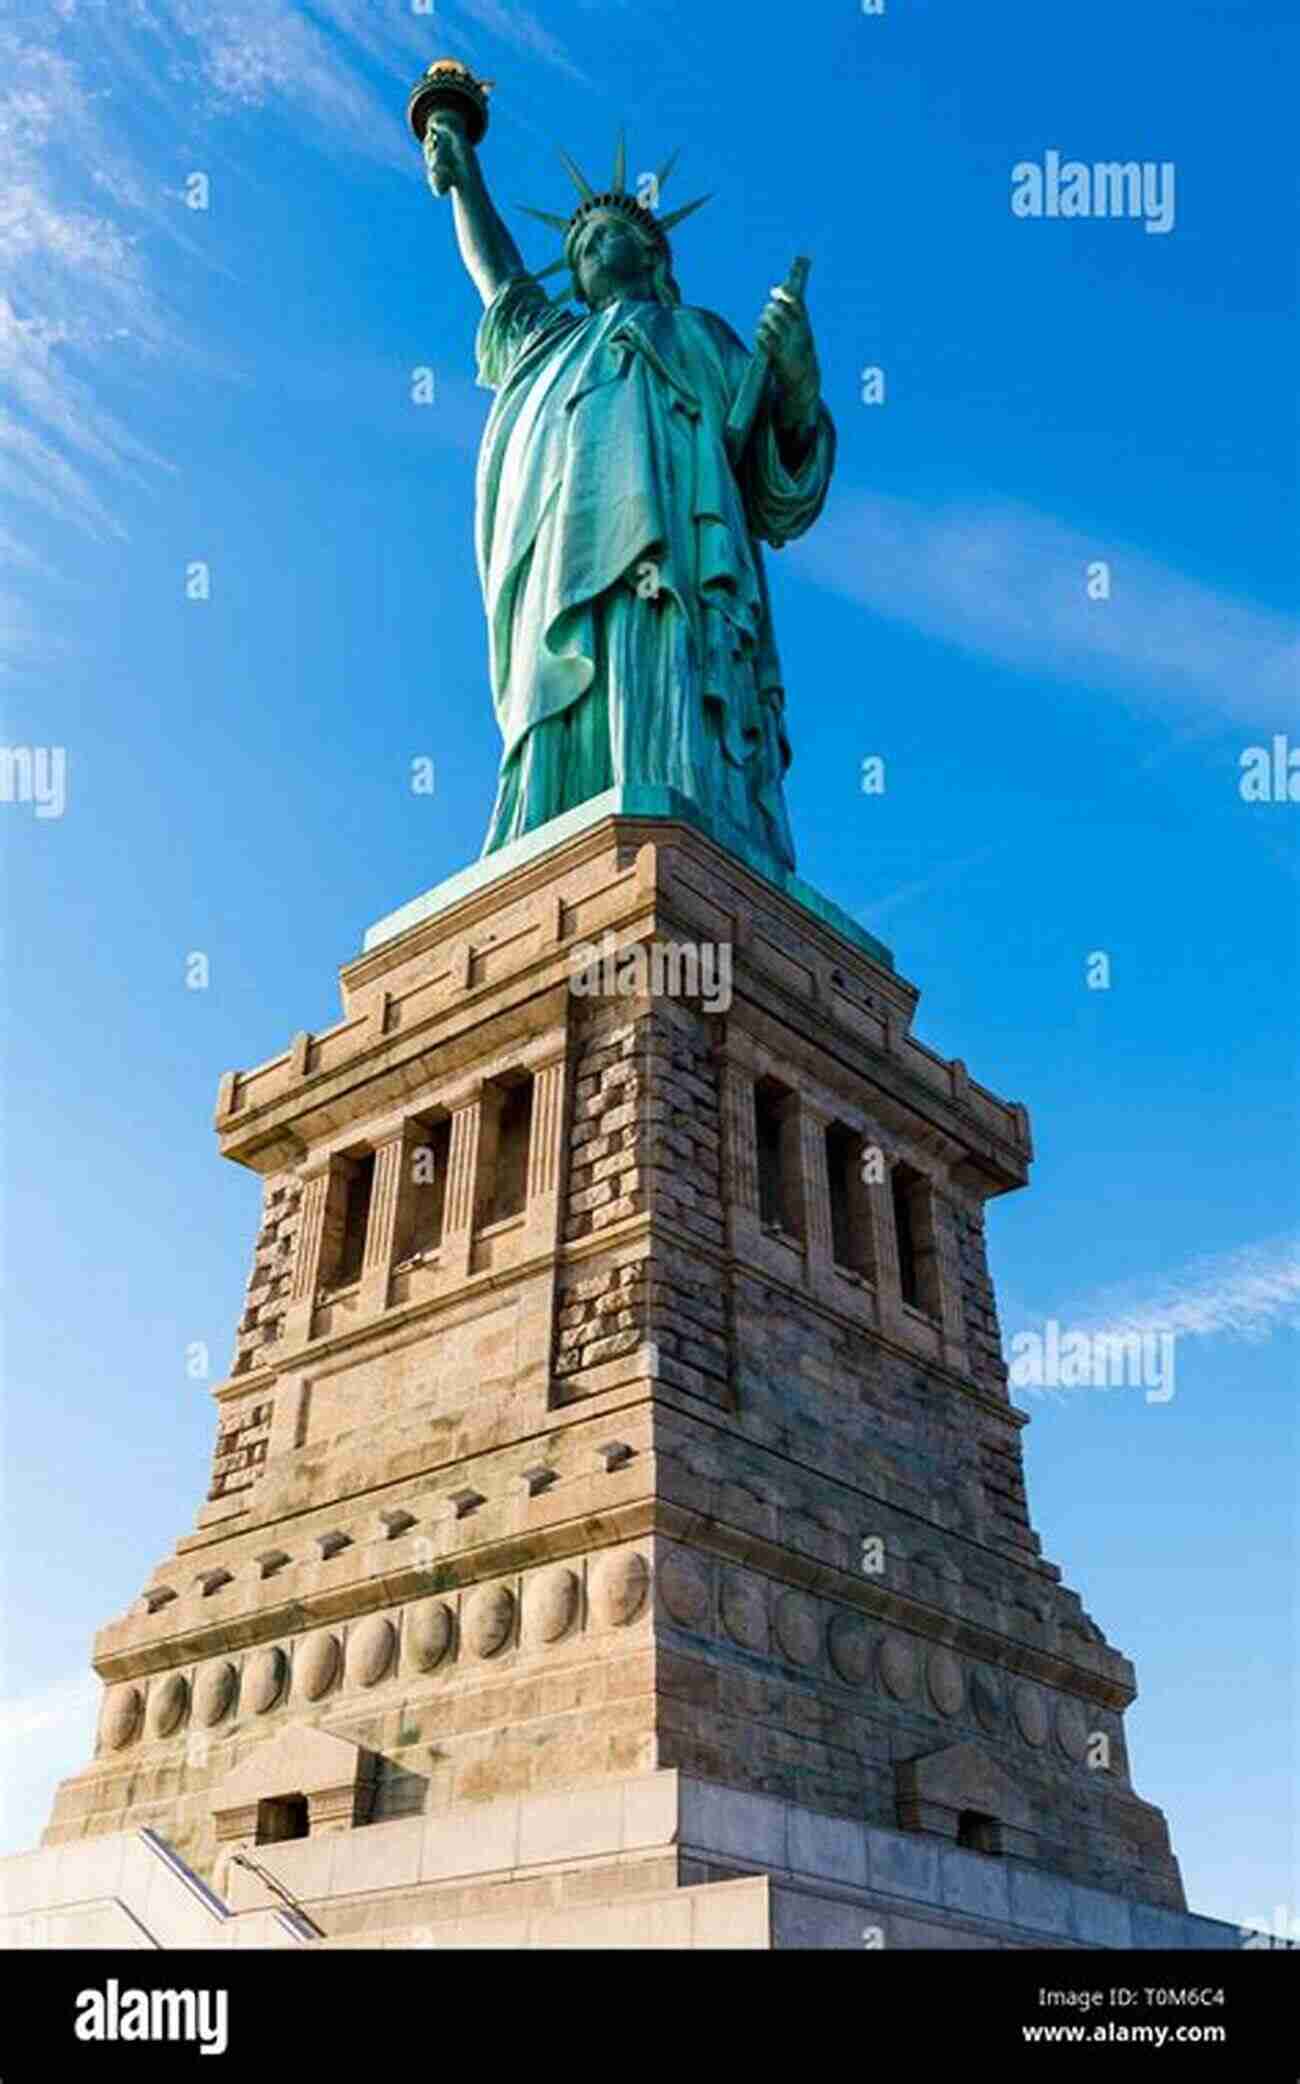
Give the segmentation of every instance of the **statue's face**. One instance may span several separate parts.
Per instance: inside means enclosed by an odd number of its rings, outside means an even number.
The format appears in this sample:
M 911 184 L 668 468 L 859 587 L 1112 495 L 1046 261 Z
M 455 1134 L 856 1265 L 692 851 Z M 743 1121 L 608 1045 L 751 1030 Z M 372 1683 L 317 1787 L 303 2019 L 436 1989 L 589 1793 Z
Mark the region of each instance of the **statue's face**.
M 623 215 L 616 211 L 598 211 L 584 224 L 574 259 L 579 288 L 586 303 L 594 309 L 618 297 L 636 293 L 649 295 L 653 279 L 653 260 L 647 244 Z

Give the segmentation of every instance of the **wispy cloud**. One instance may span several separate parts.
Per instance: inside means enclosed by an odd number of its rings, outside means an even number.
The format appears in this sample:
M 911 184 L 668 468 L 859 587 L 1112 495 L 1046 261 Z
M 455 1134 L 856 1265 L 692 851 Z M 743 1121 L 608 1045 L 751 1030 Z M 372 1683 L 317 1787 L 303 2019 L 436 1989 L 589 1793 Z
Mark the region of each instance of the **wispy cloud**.
M 857 916 L 869 927 L 877 926 L 895 911 L 918 897 L 929 893 L 1003 850 L 997 846 L 989 846 L 942 864 L 928 874 L 900 886 L 861 910 Z
M 400 51 L 404 73 L 414 76 L 439 55 L 458 56 L 479 70 L 491 71 L 492 60 L 485 56 L 483 34 L 512 52 L 541 62 L 577 80 L 586 78 L 570 51 L 529 6 L 491 0 L 440 0 L 435 14 L 376 8 L 373 0 L 314 0 L 314 12 L 377 65 L 390 69 Z
M 1300 632 L 1295 621 L 1208 587 L 1107 533 L 1087 534 L 1047 515 L 1007 501 L 944 508 L 888 495 L 857 492 L 840 499 L 815 530 L 787 553 L 810 577 L 889 619 L 1024 670 L 1099 681 L 1167 709 L 1207 711 L 1259 730 L 1294 719 Z M 1086 568 L 1100 559 L 1111 568 L 1111 598 L 1090 600 L 1085 583 Z
M 402 100 L 411 80 L 437 55 L 454 55 L 491 70 L 490 50 L 498 46 L 579 80 L 586 78 L 565 45 L 529 7 L 488 0 L 441 0 L 434 15 L 404 6 L 378 6 L 375 0 L 223 0 L 219 7 L 210 0 L 62 0 L 64 20 L 92 31 L 115 70 L 135 87 L 166 99 L 198 86 L 219 115 L 222 106 L 292 108 L 316 121 L 343 147 L 408 168 L 411 148 L 401 120 Z M 139 68 L 148 53 L 148 79 Z
M 586 78 L 563 45 L 529 8 L 503 4 L 503 0 L 461 0 L 461 11 L 477 25 L 527 54 L 538 58 L 578 79 Z
M 57 1783 L 88 1763 L 93 1749 L 94 1723 L 101 1688 L 89 1670 L 23 1697 L 0 1701 L 0 1856 L 33 1849 L 46 1823 Z
M 170 465 L 97 394 L 106 376 L 135 374 L 168 350 L 180 365 L 211 358 L 163 287 L 169 254 L 204 254 L 206 266 L 224 264 L 199 241 L 177 190 L 176 143 L 199 155 L 215 127 L 251 108 L 308 124 L 325 150 L 354 154 L 410 174 L 413 149 L 400 119 L 405 88 L 437 50 L 489 43 L 577 78 L 582 76 L 562 44 L 530 9 L 494 0 L 465 0 L 434 18 L 364 0 L 69 0 L 28 0 L 0 31 L 0 263 L 8 288 L 0 307 L 0 376 L 14 408 L 0 421 L 0 487 L 16 499 L 98 535 L 120 533 L 118 487 L 135 475 L 155 476 Z M 16 602 L 0 615 L 0 629 L 27 633 L 27 620 Z
M 0 34 L 0 257 L 10 292 L 0 299 L 0 376 L 14 406 L 0 417 L 0 482 L 10 494 L 100 534 L 118 531 L 104 480 L 142 466 L 157 467 L 160 460 L 97 400 L 84 372 L 126 352 L 155 354 L 169 334 L 125 216 L 137 185 L 123 150 L 107 135 L 97 99 L 72 61 L 42 36 L 8 28 Z M 83 165 L 99 171 L 88 181 Z
M 1130 1333 L 1169 1331 L 1181 1337 L 1232 1336 L 1250 1341 L 1264 1341 L 1278 1330 L 1300 1326 L 1300 1237 L 1286 1236 L 1243 1247 L 1229 1254 L 1197 1258 L 1178 1271 L 1142 1282 L 1114 1286 L 1096 1293 L 1089 1308 L 1071 1320 L 1089 1332 Z
M 418 21 L 404 10 L 364 8 L 357 0 L 323 0 L 311 11 L 288 0 L 225 0 L 217 7 L 208 0 L 154 0 L 154 34 L 171 53 L 173 74 L 196 76 L 215 101 L 212 113 L 220 114 L 222 105 L 262 108 L 277 106 L 310 116 L 335 145 L 396 165 L 410 164 L 392 95 L 381 95 L 357 64 L 359 55 L 380 61 L 396 82 L 411 66 L 396 61 L 403 46 L 413 55 L 419 47 Z M 374 34 L 382 26 L 382 43 Z
M 1172 1272 L 1108 1286 L 1053 1314 L 1062 1325 L 1095 1338 L 1170 1331 L 1181 1339 L 1229 1336 L 1254 1342 L 1265 1341 L 1278 1331 L 1300 1327 L 1300 1236 L 1283 1235 L 1218 1255 L 1199 1257 Z M 1046 1318 L 1028 1318 L 1014 1329 L 1032 1329 Z
M 98 1683 L 88 1670 L 26 1696 L 0 1700 L 0 1746 L 19 1745 L 36 1736 L 47 1737 L 53 1731 L 74 1728 L 79 1735 L 93 1717 L 99 1694 Z

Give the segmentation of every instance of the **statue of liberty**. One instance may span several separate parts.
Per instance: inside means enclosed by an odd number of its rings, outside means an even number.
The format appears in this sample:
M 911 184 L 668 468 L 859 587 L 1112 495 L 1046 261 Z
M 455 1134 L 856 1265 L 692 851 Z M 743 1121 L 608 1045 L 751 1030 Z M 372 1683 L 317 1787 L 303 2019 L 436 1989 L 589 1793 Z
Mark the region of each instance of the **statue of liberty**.
M 564 234 L 561 259 L 532 274 L 489 196 L 475 148 L 487 126 L 486 86 L 452 61 L 438 61 L 413 93 L 410 112 L 435 194 L 451 194 L 460 256 L 486 307 L 477 334 L 478 380 L 497 393 L 483 436 L 477 475 L 476 550 L 489 628 L 491 686 L 504 747 L 485 855 L 608 789 L 649 786 L 685 797 L 704 826 L 770 870 L 793 871 L 794 855 L 782 784 L 790 756 L 761 545 L 779 547 L 811 526 L 826 498 L 836 448 L 797 270 L 773 293 L 757 324 L 758 359 L 715 313 L 681 304 L 667 233 L 701 203 L 661 216 L 650 206 L 673 163 L 629 194 L 621 139 L 610 189 L 598 192 L 563 154 L 580 199 L 570 218 L 531 211 Z M 579 311 L 545 294 L 541 277 L 565 267 Z

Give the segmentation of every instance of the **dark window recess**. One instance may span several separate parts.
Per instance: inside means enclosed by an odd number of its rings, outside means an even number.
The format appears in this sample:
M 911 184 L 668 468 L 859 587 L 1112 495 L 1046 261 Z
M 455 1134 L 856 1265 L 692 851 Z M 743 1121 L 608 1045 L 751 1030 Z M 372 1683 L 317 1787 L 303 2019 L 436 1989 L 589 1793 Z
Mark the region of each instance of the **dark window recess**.
M 761 1083 L 755 1086 L 755 1119 L 760 1222 L 766 1225 L 776 1225 L 788 1230 L 783 1160 L 783 1096 L 780 1089 L 769 1084 Z
M 336 1281 L 340 1287 L 358 1281 L 362 1272 L 373 1187 L 375 1160 L 373 1152 L 355 1161 L 347 1184 L 343 1232 Z
M 838 1266 L 870 1279 L 874 1270 L 868 1189 L 862 1177 L 864 1140 L 841 1124 L 830 1124 L 826 1131 L 826 1158 L 829 1189 L 833 1258 Z
M 411 1149 L 408 1159 L 411 1169 L 409 1204 L 409 1228 L 401 1257 L 435 1249 L 442 1240 L 451 1132 L 450 1120 L 445 1118 L 422 1126 L 418 1142 Z
M 531 1137 L 533 1094 L 533 1082 L 531 1078 L 506 1088 L 501 1100 L 498 1126 L 494 1192 L 489 1221 L 502 1221 L 523 1211 L 526 1198 L 529 1149 Z
M 993 1816 L 972 1810 L 962 1810 L 958 1818 L 957 1845 L 962 1848 L 995 1855 L 1002 1852 L 1000 1823 Z
M 904 1163 L 894 1166 L 891 1182 L 900 1275 L 900 1289 L 904 1302 L 938 1321 L 942 1310 L 933 1193 L 928 1179 Z
M 903 1165 L 896 1165 L 893 1170 L 891 1185 L 901 1294 L 904 1302 L 913 1307 L 920 1307 L 917 1281 L 917 1256 L 912 1203 L 916 1175 Z
M 256 1843 L 261 1845 L 305 1838 L 309 1835 L 308 1805 L 305 1795 L 296 1794 L 275 1798 L 266 1798 L 259 1801 L 257 1810 Z

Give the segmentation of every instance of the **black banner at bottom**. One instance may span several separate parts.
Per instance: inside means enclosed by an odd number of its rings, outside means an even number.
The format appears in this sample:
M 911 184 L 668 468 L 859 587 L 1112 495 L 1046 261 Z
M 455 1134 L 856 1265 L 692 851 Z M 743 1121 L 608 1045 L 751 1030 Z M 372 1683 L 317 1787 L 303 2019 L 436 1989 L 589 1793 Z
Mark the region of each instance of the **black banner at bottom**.
M 836 2071 L 864 2072 L 903 2062 L 924 2075 L 935 2061 L 976 2058 L 1050 2075 L 1054 2063 L 1137 2055 L 1158 2075 L 1219 2072 L 1267 2083 L 1300 2078 L 1300 1956 L 1284 1947 L 1236 1952 L 913 1951 L 813 1952 L 431 1949 L 322 1949 L 20 1953 L 0 1954 L 7 1998 L 0 2016 L 0 2084 L 44 2084 L 50 2073 L 108 2077 L 239 2071 L 253 2078 L 318 2069 L 332 2081 L 345 2063 L 455 2062 L 462 2044 L 492 2061 L 638 2062 L 657 2050 L 695 2069 L 715 2053 L 729 2068 L 750 2059 L 765 2072 L 799 2052 Z

